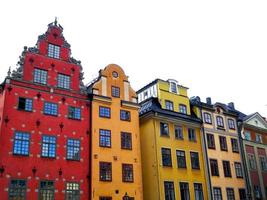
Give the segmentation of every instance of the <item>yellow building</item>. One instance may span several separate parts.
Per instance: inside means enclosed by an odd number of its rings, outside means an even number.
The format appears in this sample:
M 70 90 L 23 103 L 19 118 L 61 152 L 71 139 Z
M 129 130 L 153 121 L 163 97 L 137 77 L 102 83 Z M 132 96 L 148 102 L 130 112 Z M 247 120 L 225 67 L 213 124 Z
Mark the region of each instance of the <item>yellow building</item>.
M 213 197 L 214 200 L 229 199 L 246 199 L 246 187 L 242 160 L 241 157 L 241 151 L 239 145 L 237 123 L 237 113 L 232 102 L 227 105 L 220 103 L 212 104 L 211 99 L 208 97 L 206 102 L 201 102 L 199 97 L 191 98 L 191 102 L 194 106 L 194 109 L 198 116 L 203 119 L 204 133 L 206 142 L 207 156 L 207 164 L 209 168 L 210 180 Z
M 173 200 L 178 199 L 185 200 L 194 199 L 198 200 L 205 199 L 209 199 L 208 195 L 206 171 L 204 163 L 205 158 L 203 152 L 204 144 L 201 132 L 201 120 L 194 116 L 190 109 L 190 102 L 187 93 L 187 88 L 180 85 L 174 80 L 165 81 L 157 79 L 138 91 L 138 100 L 141 105 L 140 112 L 140 125 L 141 145 L 144 200 Z
M 88 88 L 91 94 L 92 101 L 91 108 L 92 124 L 91 155 L 91 169 L 92 189 L 91 194 L 92 200 L 107 200 L 116 199 L 143 200 L 142 183 L 140 144 L 138 107 L 136 94 L 131 87 L 127 77 L 121 67 L 112 64 L 107 66 L 104 70 L 100 70 L 99 76 Z M 128 196 L 130 198 L 124 198 Z

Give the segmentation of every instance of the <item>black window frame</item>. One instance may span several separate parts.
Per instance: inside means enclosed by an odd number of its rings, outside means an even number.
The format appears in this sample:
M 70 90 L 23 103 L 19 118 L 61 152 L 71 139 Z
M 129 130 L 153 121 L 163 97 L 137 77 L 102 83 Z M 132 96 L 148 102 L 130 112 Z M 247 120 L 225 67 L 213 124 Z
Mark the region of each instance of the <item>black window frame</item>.
M 224 178 L 225 177 L 231 178 L 232 176 L 231 168 L 230 161 L 224 160 L 222 162 L 224 174 Z
M 120 119 L 121 121 L 125 121 L 130 122 L 131 120 L 131 112 L 127 110 L 120 110 Z
M 191 151 L 190 154 L 191 168 L 195 170 L 200 170 L 200 167 L 199 154 L 200 153 L 196 152 Z M 195 156 L 196 154 L 196 158 Z
M 219 170 L 218 163 L 217 159 L 209 159 L 210 164 L 211 176 L 218 176 L 219 178 L 220 175 Z
M 111 148 L 112 144 L 111 137 L 111 130 L 105 129 L 99 129 L 99 145 L 100 147 Z
M 77 120 L 81 120 L 81 115 L 82 111 L 80 107 L 70 106 L 68 106 L 68 118 L 70 119 Z
M 188 140 L 192 142 L 197 142 L 197 138 L 196 131 L 194 128 L 187 128 L 188 134 Z
M 130 150 L 132 150 L 132 134 L 128 132 L 121 132 L 121 149 Z
M 120 98 L 120 87 L 115 86 L 111 86 L 111 93 L 112 97 L 119 98 Z
M 176 150 L 177 167 L 180 168 L 186 169 L 187 168 L 186 159 L 186 152 L 182 150 Z M 179 156 L 178 154 L 179 152 Z
M 21 131 L 16 131 L 14 132 L 13 145 L 13 155 L 18 156 L 26 156 L 26 157 L 30 155 L 30 151 L 31 137 L 30 133 Z M 27 143 L 28 147 L 26 152 L 24 149 L 24 148 Z M 28 137 L 28 139 L 26 139 L 26 134 Z M 20 136 L 16 135 L 18 134 L 22 135 Z M 19 151 L 15 149 L 19 148 Z M 24 153 L 25 152 L 27 153 Z
M 227 200 L 235 200 L 235 195 L 234 188 L 226 188 Z
M 133 183 L 134 181 L 134 171 L 133 164 L 130 164 L 122 163 L 122 182 L 124 182 Z
M 24 200 L 22 199 L 26 200 L 27 196 L 27 180 L 25 179 L 11 179 L 9 182 L 8 195 L 8 199 L 11 200 L 15 200 L 17 199 Z M 14 186 L 13 184 L 12 182 L 14 182 Z M 18 183 L 15 183 L 16 182 Z
M 169 124 L 165 122 L 160 122 L 160 135 L 162 136 L 169 137 Z M 168 125 L 165 127 L 163 126 Z
M 189 183 L 187 182 L 179 182 L 180 196 L 181 200 L 190 200 L 190 194 Z
M 231 140 L 232 152 L 237 153 L 239 153 L 239 150 L 238 139 L 234 138 L 231 138 Z
M 163 147 L 161 148 L 162 162 L 162 166 L 165 167 L 172 167 L 172 159 L 171 148 L 167 148 Z
M 246 195 L 246 189 L 242 188 L 239 188 L 238 192 L 239 190 L 239 200 L 247 200 Z
M 228 128 L 232 130 L 236 130 L 235 121 L 234 119 L 228 118 L 227 120 L 228 124 Z
M 41 150 L 41 157 L 44 158 L 48 158 L 55 159 L 57 155 L 56 153 L 57 151 L 57 138 L 56 136 L 48 135 L 42 135 L 42 141 L 41 145 L 42 143 Z M 50 149 L 52 148 L 54 148 L 50 146 L 53 146 L 53 144 L 55 149 L 54 150 L 54 156 L 50 155 Z M 46 147 L 45 149 L 44 145 L 46 144 L 48 145 L 47 150 L 47 155 L 44 155 Z M 50 138 L 53 138 L 55 139 L 55 143 L 54 144 L 51 140 L 50 142 Z M 49 138 L 49 141 L 44 141 L 45 138 L 43 137 L 45 137 Z
M 184 139 L 183 128 L 182 126 L 178 125 L 174 125 L 174 131 L 175 139 L 179 140 L 183 140 Z
M 212 124 L 212 117 L 210 113 L 206 112 L 203 113 L 204 122 L 208 124 Z
M 213 187 L 213 192 L 214 200 L 223 200 L 222 195 L 222 191 L 220 187 Z M 218 193 L 214 191 L 217 190 L 218 192 Z
M 67 148 L 66 154 L 66 158 L 67 160 L 76 161 L 80 161 L 81 157 L 81 143 L 80 139 L 73 138 L 69 138 L 67 139 L 66 150 Z M 72 141 L 72 144 L 69 143 L 69 141 Z M 78 148 L 78 152 L 76 152 L 77 150 Z
M 207 144 L 209 149 L 216 149 L 215 137 L 214 134 L 208 133 L 207 134 Z
M 110 107 L 100 106 L 99 107 L 99 117 L 106 118 L 111 118 L 111 108 Z
M 219 138 L 220 148 L 221 151 L 228 151 L 227 138 L 225 136 L 221 136 L 220 134 Z
M 203 187 L 204 186 L 200 183 L 194 183 L 194 189 L 195 199 L 198 200 L 204 200 Z
M 41 200 L 44 199 L 40 196 L 42 196 L 42 192 L 45 192 L 45 198 L 46 196 L 45 200 L 53 200 L 55 199 L 55 182 L 51 180 L 41 180 L 39 183 L 39 187 L 38 194 L 39 198 L 37 198 Z M 42 188 L 42 182 L 47 184 L 50 183 L 48 184 L 52 183 L 53 187 L 50 188 L 50 186 L 45 186 L 47 187 Z M 53 195 L 51 196 L 47 199 L 47 192 L 53 192 L 51 194 Z
M 18 104 L 17 109 L 21 111 L 30 112 L 34 111 L 33 110 L 33 99 L 31 98 L 22 97 L 18 97 Z M 28 109 L 29 105 L 28 105 L 30 102 L 30 110 Z M 22 102 L 23 101 L 25 102 Z
M 65 200 L 80 200 L 80 183 L 76 182 L 66 182 L 65 185 Z M 71 185 L 68 185 L 69 184 Z
M 235 171 L 236 177 L 237 178 L 243 178 L 243 171 L 241 162 L 234 162 Z
M 174 182 L 172 181 L 164 181 L 164 192 L 165 200 L 175 200 L 175 195 Z
M 107 182 L 111 182 L 112 180 L 112 162 L 101 162 L 103 161 L 99 162 L 99 180 L 102 181 Z

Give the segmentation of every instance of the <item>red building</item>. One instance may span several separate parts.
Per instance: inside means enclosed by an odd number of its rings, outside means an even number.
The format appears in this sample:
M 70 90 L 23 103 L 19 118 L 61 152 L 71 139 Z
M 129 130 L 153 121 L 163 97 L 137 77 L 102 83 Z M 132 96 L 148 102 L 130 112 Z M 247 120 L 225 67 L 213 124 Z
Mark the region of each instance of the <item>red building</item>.
M 82 82 L 83 77 L 82 68 L 80 62 L 71 57 L 71 53 L 70 46 L 62 35 L 63 28 L 56 21 L 48 25 L 48 29 L 46 33 L 39 36 L 36 46 L 32 48 L 25 47 L 18 63 L 18 68 L 11 73 L 10 71 L 1 86 L 0 103 L 0 199 L 43 199 L 47 200 L 54 199 L 88 199 L 89 195 L 89 163 L 90 106 L 85 89 Z

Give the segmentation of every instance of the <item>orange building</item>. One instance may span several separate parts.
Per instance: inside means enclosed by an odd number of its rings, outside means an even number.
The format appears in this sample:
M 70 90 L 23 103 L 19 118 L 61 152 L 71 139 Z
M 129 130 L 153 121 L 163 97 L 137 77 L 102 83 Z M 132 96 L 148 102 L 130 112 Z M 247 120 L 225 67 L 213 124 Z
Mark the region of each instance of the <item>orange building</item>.
M 141 161 L 139 125 L 139 120 L 137 98 L 135 91 L 131 87 L 127 77 L 122 68 L 115 64 L 111 64 L 99 72 L 99 77 L 89 85 L 88 89 L 91 96 L 92 129 L 91 160 L 92 200 L 105 200 L 118 199 L 143 200 L 142 184 Z

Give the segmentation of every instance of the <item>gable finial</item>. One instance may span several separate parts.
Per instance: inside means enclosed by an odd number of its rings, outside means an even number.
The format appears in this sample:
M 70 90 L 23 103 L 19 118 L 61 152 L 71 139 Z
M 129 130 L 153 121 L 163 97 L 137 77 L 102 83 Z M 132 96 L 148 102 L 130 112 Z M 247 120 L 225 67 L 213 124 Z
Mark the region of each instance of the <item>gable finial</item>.
M 54 22 L 55 26 L 57 26 L 57 17 L 55 17 L 55 21 Z
M 9 67 L 9 69 L 7 73 L 7 76 L 10 77 L 11 73 L 11 67 Z

